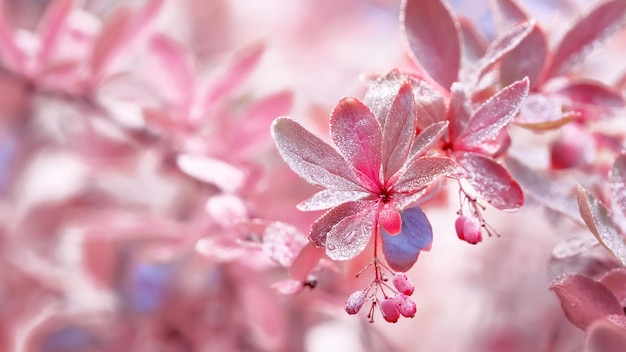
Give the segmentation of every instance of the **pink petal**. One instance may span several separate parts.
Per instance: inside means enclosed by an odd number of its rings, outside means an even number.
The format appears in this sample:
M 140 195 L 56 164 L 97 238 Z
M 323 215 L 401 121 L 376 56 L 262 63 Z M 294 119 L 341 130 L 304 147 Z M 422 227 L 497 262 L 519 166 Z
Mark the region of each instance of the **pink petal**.
M 371 202 L 363 201 L 354 201 L 350 202 L 347 202 L 329 210 L 314 222 L 311 226 L 309 235 L 309 239 L 315 246 L 320 247 L 326 246 L 327 236 L 328 232 L 337 224 L 344 219 L 360 212 L 367 208 L 374 208 L 374 206 Z
M 387 118 L 388 112 L 403 82 L 403 78 L 397 68 L 375 79 L 370 85 L 363 99 L 363 103 L 369 107 L 374 114 L 379 120 L 381 126 L 384 125 L 384 120 Z
M 245 113 L 243 117 L 237 121 L 237 126 L 231 140 L 231 145 L 236 147 L 237 150 L 233 151 L 246 156 L 253 152 L 261 145 L 267 141 L 267 137 L 266 132 L 271 125 L 272 121 L 278 116 L 283 116 L 289 113 L 291 109 L 293 101 L 293 93 L 289 91 L 281 91 L 260 99 L 251 105 Z
M 528 77 L 530 81 L 530 88 L 532 89 L 541 83 L 541 77 L 548 53 L 548 44 L 545 33 L 538 26 L 534 26 L 529 33 L 515 48 L 510 51 L 502 58 L 500 66 L 500 79 L 503 84 L 507 85 L 524 78 Z
M 626 216 L 626 154 L 620 154 L 616 159 L 614 163 L 611 171 L 609 177 L 609 184 L 611 191 L 611 195 L 612 199 L 623 214 Z
M 375 220 L 376 208 L 364 203 L 362 207 L 354 214 L 344 218 L 333 226 L 327 235 L 326 242 L 326 252 L 329 257 L 334 260 L 348 260 L 353 258 L 363 251 L 369 242 L 375 228 Z
M 288 270 L 290 276 L 295 280 L 302 282 L 308 281 L 308 276 L 313 269 L 324 255 L 325 251 L 323 248 L 319 248 L 315 246 L 309 241 L 301 250 L 293 261 Z
M 163 98 L 178 111 L 189 111 L 193 96 L 194 80 L 192 73 L 190 59 L 186 54 L 182 46 L 171 39 L 163 35 L 155 35 L 151 40 L 148 47 L 149 58 L 155 65 L 152 75 L 157 80 L 153 83 L 158 84 L 157 89 L 163 91 Z
M 526 78 L 510 85 L 504 88 L 482 104 L 477 109 L 472 116 L 466 128 L 458 137 L 454 144 L 455 149 L 461 149 L 476 146 L 482 142 L 497 135 L 503 127 L 509 123 L 517 113 L 524 99 L 528 93 L 529 87 L 529 80 Z
M 410 154 L 411 158 L 418 157 L 422 156 L 426 151 L 440 141 L 441 138 L 447 130 L 449 122 L 447 121 L 443 121 L 432 124 L 424 129 L 415 139 Z
M 618 260 L 624 265 L 626 265 L 626 245 L 624 241 L 624 237 L 619 233 L 608 212 L 605 206 L 601 203 L 583 187 L 579 185 L 577 188 L 577 194 L 579 207 L 582 218 L 589 229 L 604 247 Z
M 299 203 L 296 207 L 302 211 L 313 211 L 329 209 L 350 201 L 354 201 L 362 199 L 370 195 L 369 193 L 357 191 L 344 191 L 322 190 L 303 202 Z
M 611 291 L 617 299 L 621 306 L 626 306 L 626 268 L 622 267 L 620 268 L 616 268 L 610 271 L 601 277 L 599 281 L 611 290 Z
M 374 115 L 368 107 L 358 100 L 354 98 L 343 98 L 332 112 L 330 120 L 330 132 L 332 140 L 337 146 L 341 153 L 352 166 L 369 180 L 371 185 L 368 189 L 372 190 L 376 190 L 376 186 L 380 183 L 380 176 L 382 133 L 380 124 Z
M 393 102 L 383 125 L 382 157 L 383 173 L 385 182 L 404 166 L 410 152 L 415 135 L 415 126 L 416 118 L 415 114 L 414 97 L 413 98 L 411 83 L 407 81 L 403 83 L 396 97 Z
M 308 242 L 303 234 L 299 230 L 292 226 L 281 222 L 274 222 L 267 227 L 263 235 L 263 253 L 271 259 L 275 261 L 285 268 L 291 266 L 297 256 Z
M 453 82 L 457 81 L 461 62 L 461 46 L 460 37 L 456 22 L 445 2 L 438 0 L 407 0 L 401 11 L 401 22 L 414 60 L 426 70 L 430 77 L 445 89 L 449 89 Z
M 72 9 L 73 5 L 73 0 L 54 0 L 47 7 L 38 26 L 38 31 L 40 38 L 41 45 L 39 53 L 39 60 L 41 65 L 45 66 L 50 58 L 58 40 L 61 32 Z
M 383 228 L 387 233 L 391 235 L 395 235 L 399 233 L 402 229 L 402 220 L 400 211 L 391 204 L 387 203 L 380 208 L 379 215 L 379 222 Z
M 209 88 L 205 96 L 203 106 L 203 111 L 209 110 L 218 102 L 238 89 L 248 78 L 257 66 L 265 50 L 265 45 L 262 43 L 256 43 L 245 48 L 235 55 L 229 67 L 225 69 L 223 74 L 221 74 Z
M 275 120 L 272 126 L 272 133 L 277 149 L 285 161 L 291 168 L 295 172 L 310 183 L 320 185 L 333 190 L 358 191 L 364 190 L 357 183 L 355 173 L 343 157 L 332 147 L 308 131 L 297 122 L 283 117 Z
M 558 100 L 544 94 L 529 94 L 520 107 L 519 115 L 513 119 L 514 123 L 527 128 L 538 130 L 554 129 L 559 127 L 578 118 L 581 114 L 574 111 L 566 112 L 562 112 L 563 106 Z
M 492 2 L 495 6 L 494 16 L 497 24 L 500 28 L 505 28 L 513 26 L 530 19 L 529 15 L 525 12 L 515 0 L 497 0 Z
M 620 0 L 605 1 L 595 6 L 585 15 L 574 24 L 566 33 L 557 47 L 554 53 L 551 64 L 546 72 L 546 78 L 550 78 L 565 73 L 575 64 L 583 60 L 591 51 L 595 47 L 602 41 L 624 26 L 624 16 L 626 13 L 626 3 Z
M 405 193 L 412 194 L 429 185 L 439 177 L 451 174 L 456 170 L 456 164 L 452 159 L 444 157 L 418 157 L 411 160 L 405 171 L 396 182 L 394 186 L 394 191 L 398 193 Z
M 458 152 L 453 154 L 459 164 L 466 172 L 464 177 L 479 195 L 486 200 L 493 206 L 501 210 L 515 210 L 522 206 L 524 202 L 524 195 L 518 183 L 514 180 L 506 169 L 493 159 L 479 154 L 468 152 Z
M 550 290 L 554 291 L 560 301 L 565 314 L 570 322 L 581 329 L 585 330 L 593 321 L 600 319 L 612 314 L 623 314 L 622 308 L 615 297 L 607 287 L 602 284 L 597 282 L 586 276 L 575 274 L 567 274 L 555 280 L 550 286 Z
M 588 327 L 584 345 L 584 351 L 591 352 L 620 352 L 624 350 L 624 346 L 626 346 L 626 328 L 618 325 L 607 319 L 601 319 L 594 322 Z M 612 315 L 617 320 L 626 321 L 626 317 L 622 315 Z
M 478 78 L 479 78 L 505 55 L 518 46 L 531 32 L 535 26 L 535 21 L 529 21 L 520 24 L 510 29 L 490 44 L 485 55 L 481 59 L 477 65 L 478 68 L 477 73 Z

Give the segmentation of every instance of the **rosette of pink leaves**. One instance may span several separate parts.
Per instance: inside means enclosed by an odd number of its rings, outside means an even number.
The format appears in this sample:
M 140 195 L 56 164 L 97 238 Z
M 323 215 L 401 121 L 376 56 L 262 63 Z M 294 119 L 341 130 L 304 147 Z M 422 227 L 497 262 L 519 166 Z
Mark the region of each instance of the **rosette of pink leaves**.
M 402 6 L 401 20 L 412 58 L 418 67 L 416 79 L 420 81 L 419 88 L 422 94 L 416 94 L 418 114 L 417 128 L 421 130 L 434 123 L 445 121 L 449 123 L 448 129 L 442 136 L 441 151 L 454 158 L 464 171 L 462 176 L 478 195 L 498 209 L 514 211 L 524 204 L 523 190 L 506 169 L 495 159 L 507 152 L 510 142 L 506 127 L 518 113 L 529 89 L 529 79 L 522 77 L 502 89 L 492 74 L 505 55 L 515 48 L 534 29 L 534 21 L 526 21 L 510 29 L 497 38 L 486 48 L 479 46 L 480 40 L 472 41 L 473 28 L 468 27 L 469 22 L 461 22 L 456 19 L 442 0 L 415 1 L 407 0 Z M 479 220 L 481 229 L 487 226 L 480 212 L 482 207 L 476 203 L 476 197 L 472 195 L 460 183 L 461 201 L 460 216 L 464 216 L 463 205 L 468 207 L 470 218 Z M 397 84 L 397 78 L 389 75 L 378 80 L 379 89 L 385 89 L 385 86 Z M 463 44 L 467 48 L 466 53 L 475 53 L 476 60 L 463 59 Z
M 581 214 L 588 228 L 606 250 L 616 259 L 620 266 L 609 270 L 596 279 L 583 274 L 565 274 L 553 281 L 551 288 L 556 294 L 569 321 L 576 326 L 587 331 L 586 342 L 589 350 L 617 351 L 622 349 L 626 340 L 626 318 L 624 311 L 626 304 L 626 239 L 626 232 L 622 221 L 621 226 L 615 223 L 621 222 L 626 216 L 626 154 L 622 154 L 615 161 L 609 177 L 613 214 L 597 199 L 580 185 L 577 190 L 578 200 Z
M 621 147 L 620 137 L 603 132 L 596 132 L 588 127 L 599 121 L 617 117 L 626 106 L 626 102 L 618 90 L 604 83 L 592 79 L 575 77 L 573 69 L 579 64 L 596 48 L 626 25 L 626 4 L 620 0 L 599 1 L 572 23 L 554 47 L 550 48 L 546 31 L 536 24 L 530 33 L 512 50 L 503 57 L 499 70 L 500 81 L 505 85 L 525 77 L 530 77 L 530 94 L 520 109 L 520 115 L 513 121 L 518 125 L 538 131 L 550 129 L 561 128 L 560 134 L 551 145 L 551 168 L 562 169 L 587 166 L 594 163 L 596 149 L 603 148 L 618 153 Z M 499 0 L 494 2 L 497 16 L 501 27 L 510 27 L 532 19 L 515 0 Z
M 443 157 L 424 157 L 422 149 L 412 151 L 413 145 L 425 145 L 415 133 L 416 120 L 413 95 L 410 82 L 403 82 L 386 114 L 376 116 L 370 108 L 355 98 L 343 98 L 332 112 L 330 120 L 330 135 L 339 151 L 309 132 L 296 121 L 283 117 L 276 120 L 272 128 L 272 134 L 280 155 L 294 171 L 309 182 L 326 188 L 298 206 L 302 210 L 318 210 L 332 208 L 312 225 L 309 238 L 316 247 L 325 247 L 327 256 L 336 260 L 349 260 L 362 252 L 373 236 L 376 245 L 379 224 L 388 235 L 382 237 L 383 245 L 388 263 L 397 270 L 407 271 L 417 259 L 420 250 L 429 247 L 433 232 L 424 214 L 419 210 L 411 210 L 411 218 L 404 217 L 406 207 L 417 201 L 427 187 L 438 178 L 453 173 L 456 165 L 451 159 Z M 405 246 L 393 242 L 404 241 Z

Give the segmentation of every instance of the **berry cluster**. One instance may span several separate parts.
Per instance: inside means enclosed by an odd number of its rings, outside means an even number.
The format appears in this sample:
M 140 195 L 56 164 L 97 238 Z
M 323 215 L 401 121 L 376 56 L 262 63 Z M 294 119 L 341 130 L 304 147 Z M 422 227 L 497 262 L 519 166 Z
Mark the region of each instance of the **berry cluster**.
M 371 301 L 371 306 L 367 317 L 370 323 L 374 323 L 374 317 L 375 307 L 378 306 L 383 317 L 387 322 L 396 323 L 401 316 L 412 318 L 416 315 L 416 304 L 410 297 L 413 293 L 415 288 L 414 285 L 405 273 L 399 272 L 395 273 L 375 258 L 370 264 L 357 275 L 357 277 L 365 271 L 370 265 L 374 265 L 375 277 L 372 281 L 365 289 L 356 291 L 351 294 L 346 301 L 345 306 L 345 311 L 349 314 L 357 314 L 365 303 L 367 301 Z M 382 270 L 389 272 L 392 276 L 392 285 L 388 284 L 388 279 Z M 379 297 L 379 291 L 382 296 L 383 297 Z
M 490 236 L 494 235 L 500 236 L 485 220 L 481 212 L 485 210 L 484 206 L 478 203 L 476 198 L 467 193 L 467 191 L 459 183 L 460 210 L 457 212 L 458 216 L 455 222 L 455 229 L 458 237 L 462 240 L 474 245 L 482 241 L 483 237 L 483 229 Z M 464 215 L 463 208 L 465 207 L 468 211 L 469 215 Z

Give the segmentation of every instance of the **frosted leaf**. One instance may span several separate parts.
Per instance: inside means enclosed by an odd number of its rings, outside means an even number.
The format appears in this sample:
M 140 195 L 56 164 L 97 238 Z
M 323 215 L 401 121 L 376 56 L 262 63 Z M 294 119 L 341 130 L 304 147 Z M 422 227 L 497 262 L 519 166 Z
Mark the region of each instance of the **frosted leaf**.
M 626 344 L 626 316 L 622 315 L 610 315 L 605 319 L 601 319 L 594 322 L 588 327 L 585 337 L 585 341 L 583 349 L 585 351 L 594 352 L 617 351 L 621 351 Z
M 557 259 L 562 259 L 580 255 L 587 253 L 594 248 L 599 245 L 599 242 L 593 237 L 588 236 L 583 238 L 575 237 L 564 240 L 560 242 L 554 247 L 552 252 L 552 256 Z
M 417 260 L 421 250 L 429 248 L 433 239 L 432 227 L 426 216 L 419 207 L 414 207 L 403 211 L 401 215 L 402 221 L 402 230 L 396 235 L 391 235 L 384 230 L 381 231 L 382 235 L 383 249 L 387 262 L 392 269 L 396 271 L 405 272 L 409 270 Z
M 383 127 L 382 154 L 382 160 L 384 180 L 386 181 L 402 168 L 408 157 L 415 135 L 415 125 L 416 119 L 414 101 L 411 84 L 406 81 L 401 87 L 389 111 Z
M 584 330 L 595 320 L 599 319 L 612 314 L 623 314 L 622 308 L 613 294 L 606 286 L 586 276 L 577 274 L 567 274 L 558 278 L 551 284 L 550 289 L 556 294 L 569 321 L 576 326 Z
M 497 135 L 503 127 L 507 125 L 517 113 L 521 104 L 528 93 L 529 87 L 529 80 L 526 78 L 510 85 L 504 88 L 486 101 L 478 107 L 470 119 L 466 128 L 457 138 L 454 142 L 455 149 L 461 149 L 478 145 L 482 142 Z
M 344 191 L 322 190 L 296 206 L 300 211 L 314 211 L 328 209 L 350 201 L 355 201 L 367 197 L 369 193 L 357 191 Z
M 589 193 L 586 189 L 579 185 L 577 189 L 578 202 L 581 215 L 586 224 L 589 229 L 605 248 L 618 260 L 624 265 L 626 265 L 626 244 L 623 236 L 619 233 L 608 212 L 605 206 Z
M 383 126 L 390 107 L 398 92 L 403 81 L 400 73 L 397 68 L 388 73 L 377 78 L 370 86 L 363 99 L 364 104 L 368 106 L 378 119 L 381 126 Z
M 354 98 L 343 98 L 332 112 L 330 120 L 330 133 L 333 141 L 347 161 L 356 169 L 369 178 L 372 182 L 376 183 L 380 182 L 380 176 L 382 133 L 381 127 L 377 119 L 368 107 L 358 100 Z
M 501 28 L 509 27 L 528 20 L 530 16 L 513 0 L 497 0 L 493 2 L 494 6 L 494 18 L 497 26 Z
M 374 230 L 376 209 L 375 207 L 365 207 L 360 211 L 353 215 L 346 217 L 334 225 L 327 235 L 326 242 L 326 252 L 329 257 L 334 260 L 348 260 L 353 258 L 364 250 L 370 240 Z
M 441 121 L 428 126 L 416 137 L 411 150 L 410 154 L 411 158 L 417 157 L 421 157 L 427 150 L 438 142 L 446 131 L 448 126 L 448 121 Z
M 264 254 L 284 267 L 289 267 L 293 262 L 298 253 L 300 252 L 307 242 L 305 237 L 299 230 L 292 226 L 281 222 L 274 222 L 267 227 L 263 236 L 263 250 Z
M 531 20 L 520 24 L 512 28 L 492 42 L 488 48 L 486 54 L 480 60 L 477 65 L 478 69 L 476 78 L 480 78 L 482 75 L 505 55 L 518 46 L 524 38 L 526 38 L 535 26 L 535 21 Z
M 541 83 L 541 77 L 548 53 L 548 44 L 545 33 L 538 26 L 534 26 L 528 35 L 513 49 L 502 58 L 500 65 L 500 79 L 503 85 L 507 85 L 512 83 L 525 77 L 529 77 L 531 89 Z
M 434 182 L 438 177 L 450 174 L 456 169 L 456 164 L 452 159 L 444 157 L 419 157 L 421 158 L 416 158 L 411 161 L 404 172 L 395 184 L 394 190 L 399 193 L 414 193 Z
M 402 29 L 406 36 L 412 57 L 434 80 L 445 89 L 449 89 L 452 83 L 458 80 L 458 74 L 461 63 L 461 46 L 458 26 L 446 3 L 440 0 L 405 0 L 401 10 L 401 19 Z
M 464 177 L 479 195 L 486 200 L 493 206 L 501 210 L 516 210 L 524 204 L 524 196 L 522 190 L 519 185 L 511 176 L 507 170 L 493 159 L 479 154 L 468 152 L 458 152 L 454 154 L 459 164 L 466 172 Z
M 178 166 L 183 172 L 199 180 L 215 185 L 225 192 L 230 193 L 234 192 L 241 187 L 245 179 L 245 173 L 240 169 L 223 161 L 201 155 L 181 154 L 176 161 Z
M 332 147 L 308 131 L 298 123 L 290 119 L 282 117 L 275 120 L 272 126 L 272 135 L 279 153 L 292 170 L 310 183 L 320 185 L 335 190 L 358 191 L 363 189 L 357 183 L 354 172 L 343 157 Z
M 608 0 L 597 5 L 585 15 L 581 18 L 569 29 L 560 42 L 554 52 L 551 65 L 546 71 L 546 79 L 565 73 L 569 69 L 575 64 L 581 61 L 597 46 L 605 39 L 624 26 L 624 15 L 626 12 L 626 3 L 620 0 Z
M 423 130 L 434 123 L 445 121 L 447 112 L 447 108 L 445 100 L 439 91 L 426 81 L 418 79 L 412 79 L 413 93 L 415 99 L 416 117 L 417 118 L 416 123 L 418 128 Z
M 519 115 L 513 121 L 514 123 L 524 127 L 537 130 L 550 129 L 554 129 L 574 120 L 580 116 L 580 113 L 573 111 L 563 112 L 562 104 L 557 100 L 542 94 L 529 94 L 520 107 Z
M 471 108 L 469 105 L 470 100 L 470 95 L 466 86 L 458 82 L 456 82 L 452 85 L 451 90 L 448 117 L 450 123 L 448 128 L 450 141 L 454 141 L 466 128 L 471 115 Z
M 248 210 L 242 199 L 234 195 L 226 193 L 222 193 L 211 197 L 206 201 L 205 209 L 212 219 L 216 222 L 223 228 L 229 228 L 234 225 L 238 221 L 248 218 Z
M 362 201 L 353 201 L 351 202 L 345 203 L 331 209 L 315 221 L 311 226 L 309 238 L 313 244 L 319 247 L 325 247 L 328 232 L 338 223 L 345 218 L 353 215 L 361 211 L 367 207 L 376 207 L 372 202 Z
M 462 42 L 462 46 L 463 62 L 462 67 L 467 67 L 476 63 L 485 54 L 487 46 L 487 42 L 483 35 L 479 31 L 476 25 L 468 18 L 462 17 L 458 19 Z
M 288 270 L 289 275 L 294 279 L 303 282 L 307 279 L 310 272 L 312 271 L 319 261 L 324 255 L 324 249 L 316 247 L 310 242 L 304 246 L 295 258 L 292 263 Z
M 622 154 L 617 157 L 615 161 L 609 177 L 609 184 L 610 186 L 612 199 L 624 216 L 626 216 L 626 154 Z
M 599 279 L 599 281 L 611 290 L 611 291 L 617 299 L 621 306 L 626 306 L 626 268 L 622 267 L 620 268 L 615 268 L 608 272 Z

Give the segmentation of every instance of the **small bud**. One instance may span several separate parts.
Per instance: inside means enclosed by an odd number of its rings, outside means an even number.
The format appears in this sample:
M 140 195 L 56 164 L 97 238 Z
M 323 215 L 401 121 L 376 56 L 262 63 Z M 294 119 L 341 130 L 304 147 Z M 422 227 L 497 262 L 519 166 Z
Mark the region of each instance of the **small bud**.
M 415 288 L 413 284 L 407 276 L 406 274 L 402 273 L 396 273 L 393 277 L 392 281 L 395 288 L 400 292 L 408 296 L 412 295 L 414 291 Z
M 361 290 L 353 292 L 346 301 L 344 310 L 349 314 L 355 314 L 359 312 L 365 301 L 366 296 L 364 291 Z
M 471 244 L 476 244 L 482 241 L 482 226 L 480 221 L 477 217 L 473 216 L 467 218 L 463 225 L 463 233 L 464 237 L 463 239 L 467 242 Z
M 386 298 L 380 301 L 380 309 L 384 319 L 388 322 L 395 323 L 397 322 L 400 316 L 400 313 L 397 308 L 393 298 Z
M 394 298 L 394 303 L 397 309 L 402 316 L 409 318 L 413 318 L 416 313 L 416 304 L 412 301 L 410 297 L 399 292 Z

